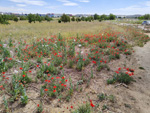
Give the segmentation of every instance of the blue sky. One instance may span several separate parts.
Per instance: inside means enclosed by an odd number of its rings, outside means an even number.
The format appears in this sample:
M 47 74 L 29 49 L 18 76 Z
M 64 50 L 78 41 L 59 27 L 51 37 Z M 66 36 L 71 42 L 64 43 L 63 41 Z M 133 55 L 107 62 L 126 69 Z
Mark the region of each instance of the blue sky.
M 150 13 L 150 0 L 0 0 L 0 12 L 5 12 L 24 13 L 60 13 L 79 14 L 96 14 L 94 13 L 101 14 L 111 14 L 109 13 L 125 15 L 136 14 L 145 14 Z

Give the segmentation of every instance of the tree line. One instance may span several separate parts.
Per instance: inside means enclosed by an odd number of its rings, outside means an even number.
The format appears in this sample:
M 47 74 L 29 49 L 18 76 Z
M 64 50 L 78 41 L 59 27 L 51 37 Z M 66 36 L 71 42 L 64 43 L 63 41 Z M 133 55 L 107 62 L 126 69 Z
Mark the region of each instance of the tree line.
M 23 20 L 28 20 L 29 24 L 30 23 L 34 22 L 34 24 L 37 20 L 38 22 L 47 21 L 49 22 L 53 19 L 51 18 L 47 15 L 45 16 L 41 16 L 38 14 L 28 14 L 27 16 L 23 16 L 9 15 L 0 15 L 0 23 L 3 24 L 9 24 L 9 22 L 7 21 L 12 20 L 16 22 Z M 58 21 L 59 23 L 63 22 L 78 21 L 76 22 L 85 21 L 87 22 L 88 21 L 90 22 L 96 20 L 102 21 L 103 20 L 113 20 L 117 17 L 116 16 L 112 14 L 108 15 L 109 16 L 102 14 L 104 15 L 100 15 L 96 14 L 93 16 L 85 17 L 81 16 L 83 17 L 77 17 L 73 16 L 71 17 L 65 14 L 63 14 Z
M 142 16 L 137 19 L 144 20 L 150 20 L 150 14 L 146 14 Z
M 23 16 L 9 15 L 2 15 L 1 13 L 0 18 L 0 24 L 9 24 L 9 22 L 7 21 L 12 20 L 16 22 L 18 22 L 20 19 L 20 21 L 24 20 L 28 20 L 29 24 L 30 23 L 34 22 L 34 24 L 37 20 L 38 22 L 47 21 L 49 22 L 53 19 L 51 18 L 47 15 L 45 16 L 41 16 L 37 14 L 28 14 L 27 16 Z
M 85 17 L 81 16 L 83 17 L 77 17 L 73 16 L 71 17 L 65 14 L 64 13 L 58 21 L 59 23 L 64 22 L 77 21 L 78 22 L 83 21 L 87 21 L 85 22 L 89 21 L 90 22 L 96 20 L 102 21 L 103 20 L 115 20 L 116 16 L 112 14 L 108 15 L 108 16 L 104 14 L 102 15 L 94 14 L 94 16 Z

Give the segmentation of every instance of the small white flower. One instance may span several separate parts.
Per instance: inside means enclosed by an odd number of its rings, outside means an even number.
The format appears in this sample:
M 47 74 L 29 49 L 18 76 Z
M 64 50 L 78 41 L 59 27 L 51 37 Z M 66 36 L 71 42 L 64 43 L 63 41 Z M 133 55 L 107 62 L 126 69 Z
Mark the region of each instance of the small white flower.
M 18 71 L 16 70 L 14 70 L 14 73 L 18 73 Z
M 79 44 L 78 47 L 81 47 L 83 45 Z
M 83 53 L 83 51 L 80 52 Z
M 43 48 L 43 46 L 47 47 L 49 45 L 42 45 Z

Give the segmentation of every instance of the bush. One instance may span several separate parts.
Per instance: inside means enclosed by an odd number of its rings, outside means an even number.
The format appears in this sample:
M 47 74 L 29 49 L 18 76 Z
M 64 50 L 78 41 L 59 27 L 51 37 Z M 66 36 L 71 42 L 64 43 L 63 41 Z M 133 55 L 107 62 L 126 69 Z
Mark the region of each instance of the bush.
M 58 20 L 58 23 L 61 23 L 61 20 Z
M 107 84 L 111 84 L 115 83 L 115 79 L 108 79 L 107 82 Z
M 113 79 L 109 79 L 107 80 L 107 84 L 112 84 L 116 82 L 122 83 L 129 84 L 132 82 L 130 81 L 134 81 L 132 77 L 125 73 L 121 72 L 122 73 L 116 74 L 113 76 Z
M 66 22 L 70 22 L 70 17 L 64 14 L 62 15 L 60 20 L 65 23 Z
M 9 24 L 8 20 L 7 15 L 0 15 L 0 24 Z
M 15 22 L 18 22 L 18 18 L 16 16 L 14 19 Z
M 78 106 L 80 107 L 76 110 L 71 113 L 91 113 L 92 112 L 90 104 L 86 103 L 86 105 Z
M 130 84 L 131 81 L 133 81 L 133 78 L 127 74 L 125 73 L 120 73 L 120 74 L 114 77 L 115 79 L 116 77 L 116 81 L 120 83 Z

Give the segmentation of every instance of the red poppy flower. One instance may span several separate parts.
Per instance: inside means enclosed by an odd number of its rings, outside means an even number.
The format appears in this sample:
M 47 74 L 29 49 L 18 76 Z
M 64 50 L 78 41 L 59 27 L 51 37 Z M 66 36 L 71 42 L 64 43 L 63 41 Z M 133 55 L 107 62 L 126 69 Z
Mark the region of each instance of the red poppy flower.
M 53 90 L 54 94 L 56 91 L 57 90 Z
M 43 89 L 46 91 L 48 91 L 48 89 Z
M 2 72 L 2 74 L 5 74 L 5 72 Z
M 54 78 L 55 77 L 50 78 L 53 80 Z
M 61 78 L 64 79 L 64 77 Z
M 25 75 L 21 75 L 24 77 L 25 77 Z
M 49 74 L 47 74 L 47 76 L 52 76 Z
M 114 71 L 118 74 L 120 73 L 118 71 Z
M 56 86 L 52 87 L 55 88 L 56 88 Z
M 85 61 L 85 59 L 82 60 Z
M 30 69 L 29 72 L 31 73 Z
M 12 60 L 12 58 L 9 58 L 9 60 Z
M 122 70 L 120 69 L 122 68 L 118 68 L 118 71 Z
M 129 76 L 132 76 L 132 73 L 130 73 Z
M 90 103 L 91 107 L 94 107 L 95 106 L 92 102 Z
M 24 68 L 20 67 L 20 71 L 21 70 Z
M 96 61 L 91 61 L 95 64 L 96 64 Z
M 0 87 L 1 88 L 4 86 L 2 85 Z
M 61 77 L 56 77 L 56 79 L 59 79 Z
M 66 78 L 65 82 L 69 81 L 67 80 Z
M 73 109 L 73 106 L 70 107 Z
M 39 67 L 39 65 L 36 66 Z

